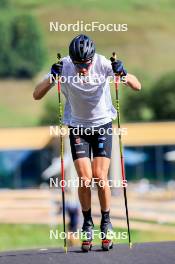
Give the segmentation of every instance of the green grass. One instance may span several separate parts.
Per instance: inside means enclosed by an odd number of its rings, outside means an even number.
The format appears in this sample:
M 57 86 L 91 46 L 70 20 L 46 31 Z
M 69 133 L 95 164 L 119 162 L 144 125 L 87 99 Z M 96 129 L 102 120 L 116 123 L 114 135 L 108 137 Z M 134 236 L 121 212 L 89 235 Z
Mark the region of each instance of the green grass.
M 86 8 L 90 9 L 99 8 L 97 9 L 108 10 L 118 9 L 127 10 L 140 9 L 144 9 L 153 10 L 151 9 L 158 10 L 162 10 L 169 9 L 169 6 L 175 7 L 174 1 L 172 0 L 149 0 L 145 1 L 135 0 L 126 0 L 124 1 L 120 0 L 116 1 L 110 0 L 106 1 L 96 0 L 82 0 L 77 4 L 77 0 L 67 0 L 61 1 L 53 0 L 51 4 L 50 3 L 49 1 L 45 0 L 37 0 L 39 1 L 31 0 L 26 1 L 22 0 L 14 0 L 13 2 L 14 6 L 21 7 L 34 7 L 46 5 L 54 5 L 57 4 L 58 7 L 69 7 L 73 8 L 77 6 L 78 6 L 84 10 L 85 13 Z
M 1 126 L 10 127 L 15 127 L 32 126 L 37 125 L 40 113 L 42 113 L 42 106 L 44 102 L 44 101 L 37 102 L 33 99 L 32 95 L 34 87 L 34 82 L 30 80 L 26 81 L 25 80 L 19 81 L 12 79 L 14 80 L 4 80 L 0 82 L 1 86 L 0 91 L 0 120 Z
M 49 239 L 50 229 L 56 231 L 56 227 L 50 227 L 47 225 L 30 225 L 22 224 L 18 225 L 12 224 L 0 224 L 0 250 L 3 251 L 7 250 L 24 249 L 40 248 L 47 247 L 60 247 L 63 245 L 63 241 L 60 239 Z M 150 231 L 144 232 L 136 230 L 132 230 L 132 239 L 133 243 L 160 241 L 175 240 L 175 238 L 171 234 L 167 234 L 159 232 Z M 117 232 L 117 236 L 123 232 L 127 231 L 123 229 L 116 229 L 115 227 L 115 232 Z M 118 239 L 114 242 L 121 243 L 127 243 L 127 240 Z M 100 244 L 100 240 L 95 238 L 94 244 Z M 62 231 L 62 227 L 59 224 L 58 229 L 59 233 Z M 99 230 L 99 227 L 95 227 L 95 228 Z

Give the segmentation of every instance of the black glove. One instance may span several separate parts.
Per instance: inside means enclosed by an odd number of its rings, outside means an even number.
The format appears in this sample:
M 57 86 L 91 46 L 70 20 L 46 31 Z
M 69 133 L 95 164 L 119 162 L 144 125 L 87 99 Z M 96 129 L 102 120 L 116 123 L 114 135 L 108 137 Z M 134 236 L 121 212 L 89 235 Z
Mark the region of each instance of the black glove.
M 112 66 L 113 72 L 117 75 L 121 77 L 126 76 L 127 74 L 127 72 L 125 68 L 124 70 L 124 66 L 122 62 L 123 61 L 118 60 L 114 60 L 111 64 Z
M 57 75 L 58 76 L 61 76 L 63 67 L 63 62 L 61 61 L 60 63 L 56 63 L 52 65 L 51 69 L 51 73 L 54 77 L 55 79 Z

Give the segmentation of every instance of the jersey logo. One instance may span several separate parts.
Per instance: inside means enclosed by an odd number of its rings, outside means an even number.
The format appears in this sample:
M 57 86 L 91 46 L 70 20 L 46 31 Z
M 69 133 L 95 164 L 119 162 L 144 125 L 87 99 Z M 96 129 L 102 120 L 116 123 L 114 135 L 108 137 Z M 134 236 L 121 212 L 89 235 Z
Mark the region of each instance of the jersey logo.
M 106 139 L 106 137 L 99 137 L 98 140 L 99 142 L 100 140 L 105 141 Z
M 104 147 L 104 143 L 99 143 L 98 146 L 99 148 L 103 148 Z

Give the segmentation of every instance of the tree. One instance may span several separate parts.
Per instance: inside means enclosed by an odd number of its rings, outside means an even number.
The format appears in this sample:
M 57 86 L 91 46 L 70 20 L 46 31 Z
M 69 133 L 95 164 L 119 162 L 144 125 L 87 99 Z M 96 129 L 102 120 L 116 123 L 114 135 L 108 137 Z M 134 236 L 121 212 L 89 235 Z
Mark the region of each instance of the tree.
M 9 22 L 8 24 L 4 17 L 0 17 L 0 41 L 1 45 L 0 54 L 0 76 L 4 77 L 9 75 L 10 69 L 11 69 L 11 65 L 10 60 L 11 62 L 11 57 L 9 53 L 10 53 L 11 48 L 10 37 L 10 29 Z
M 7 9 L 3 9 L 0 13 L 0 41 L 1 45 L 0 56 L 0 77 L 9 77 L 30 78 L 36 75 L 41 69 L 43 65 L 46 56 L 44 51 L 42 37 L 36 21 L 32 16 L 28 15 L 20 15 L 15 12 L 16 16 Z
M 149 90 L 145 87 L 140 91 L 134 91 L 127 87 L 123 87 L 122 92 L 122 97 L 121 104 L 120 109 L 121 107 L 121 113 L 125 121 L 130 122 L 147 121 L 151 120 L 152 116 L 152 111 L 148 103 L 148 98 Z
M 10 3 L 9 4 L 9 0 L 0 0 L 0 8 L 7 8 L 8 7 Z
M 45 58 L 45 54 L 42 41 L 41 34 L 35 19 L 29 15 L 20 15 L 15 18 L 12 23 L 11 34 L 12 34 L 11 41 L 11 45 L 13 61 L 13 75 L 16 77 L 21 77 L 23 78 L 28 77 L 32 77 L 37 74 L 38 71 L 41 70 Z
M 151 92 L 149 96 L 149 104 L 153 111 L 154 116 L 154 120 L 158 121 L 159 120 L 175 120 L 175 73 L 169 73 L 159 79 L 152 88 Z

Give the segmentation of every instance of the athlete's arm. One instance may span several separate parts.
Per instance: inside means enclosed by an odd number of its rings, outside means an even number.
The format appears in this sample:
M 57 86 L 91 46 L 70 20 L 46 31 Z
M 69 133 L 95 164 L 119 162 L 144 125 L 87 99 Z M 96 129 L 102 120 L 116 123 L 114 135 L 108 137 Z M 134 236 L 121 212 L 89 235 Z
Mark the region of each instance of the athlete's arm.
M 47 92 L 51 89 L 54 84 L 54 83 L 50 81 L 50 76 L 48 76 L 48 77 L 39 83 L 36 87 L 33 93 L 33 97 L 35 100 L 39 100 L 44 97 Z M 56 63 L 52 65 L 51 69 L 51 73 L 54 78 L 56 78 L 56 76 L 61 76 L 63 66 L 63 62 L 61 61 L 60 63 Z
M 141 90 L 141 84 L 137 78 L 135 78 L 137 77 L 133 75 L 128 73 L 125 77 L 126 82 L 123 83 L 128 86 L 134 90 L 139 91 Z
M 34 92 L 33 93 L 33 97 L 35 100 L 39 100 L 43 98 L 48 91 L 52 88 L 53 85 L 54 84 L 50 82 L 50 77 L 46 79 L 45 79 L 38 84 L 35 88 Z
M 134 90 L 138 91 L 141 90 L 141 85 L 137 78 L 133 75 L 128 73 L 127 72 L 122 62 L 123 61 L 117 60 L 115 60 L 111 63 L 114 74 L 115 74 L 121 78 L 122 78 L 124 84 L 128 86 Z M 123 79 L 124 77 L 124 81 Z

